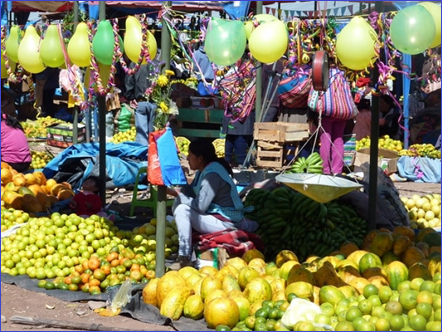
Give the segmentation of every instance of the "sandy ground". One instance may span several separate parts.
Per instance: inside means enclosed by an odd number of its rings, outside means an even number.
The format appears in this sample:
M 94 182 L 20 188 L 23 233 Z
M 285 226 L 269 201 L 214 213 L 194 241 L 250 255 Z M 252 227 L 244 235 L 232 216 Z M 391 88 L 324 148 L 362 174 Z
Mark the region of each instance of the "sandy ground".
M 57 320 L 65 323 L 82 324 L 87 324 L 88 328 L 84 328 L 84 330 L 104 330 L 109 331 L 111 327 L 115 330 L 158 331 L 173 331 L 174 329 L 170 327 L 143 323 L 128 316 L 107 317 L 103 317 L 93 312 L 88 303 L 76 302 L 65 302 L 53 297 L 23 289 L 16 286 L 1 283 L 1 312 L 2 318 L 1 331 L 24 331 L 28 330 L 39 331 L 58 331 L 81 330 L 80 328 L 50 328 L 43 326 L 30 326 L 11 323 L 11 317 L 16 316 L 22 316 L 43 319 Z M 441 184 L 418 183 L 408 182 L 397 182 L 395 184 L 401 195 L 410 197 L 414 194 L 424 195 L 430 193 L 441 193 Z M 112 203 L 110 209 L 117 211 L 123 216 L 128 214 L 132 197 L 132 191 L 129 189 L 122 189 L 109 194 L 109 201 L 106 203 Z M 146 222 L 152 215 L 149 209 L 137 208 L 134 222 Z M 33 143 L 30 149 L 41 149 L 43 145 L 40 143 Z M 54 154 L 58 153 L 60 149 L 49 147 Z

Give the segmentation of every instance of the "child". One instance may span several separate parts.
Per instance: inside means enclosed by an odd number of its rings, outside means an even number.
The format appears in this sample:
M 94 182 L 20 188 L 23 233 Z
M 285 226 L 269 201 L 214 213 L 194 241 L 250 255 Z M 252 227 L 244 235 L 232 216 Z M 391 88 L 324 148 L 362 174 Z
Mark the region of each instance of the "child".
M 357 105 L 359 112 L 355 119 L 355 124 L 353 130 L 353 134 L 356 134 L 356 140 L 360 140 L 367 137 L 371 137 L 371 118 L 370 101 L 367 99 L 362 99 Z
M 100 181 L 98 177 L 94 176 L 90 176 L 84 181 L 82 186 L 83 190 L 78 193 L 74 196 L 68 206 L 79 216 L 86 218 L 92 215 L 98 215 L 106 218 L 110 218 L 107 213 L 102 210 L 102 202 L 101 198 L 98 194 L 100 186 Z

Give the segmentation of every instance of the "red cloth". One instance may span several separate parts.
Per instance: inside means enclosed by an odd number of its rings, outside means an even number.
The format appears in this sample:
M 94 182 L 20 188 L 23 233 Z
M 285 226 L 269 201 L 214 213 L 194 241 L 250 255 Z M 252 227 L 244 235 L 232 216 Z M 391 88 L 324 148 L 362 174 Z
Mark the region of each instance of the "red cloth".
M 232 229 L 227 229 L 227 230 L 206 234 L 193 233 L 193 241 L 197 246 L 197 250 L 207 250 L 213 248 L 220 247 L 225 248 L 230 257 L 241 257 L 246 252 L 251 249 L 256 249 L 263 251 L 264 249 L 262 241 L 258 235 L 240 230 Z
M 75 212 L 78 216 L 85 215 L 92 216 L 90 215 L 96 214 L 100 212 L 102 208 L 102 202 L 100 196 L 95 194 L 87 194 L 80 192 L 74 196 L 72 200 L 78 203 Z

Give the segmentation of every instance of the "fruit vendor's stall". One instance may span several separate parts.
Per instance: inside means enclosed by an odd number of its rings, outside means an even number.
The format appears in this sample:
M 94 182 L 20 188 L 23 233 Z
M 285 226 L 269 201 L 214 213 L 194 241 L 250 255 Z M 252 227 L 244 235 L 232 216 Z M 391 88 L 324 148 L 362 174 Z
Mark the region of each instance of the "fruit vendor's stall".
M 72 184 L 62 178 L 56 181 L 59 166 L 81 166 L 90 171 L 90 166 L 81 158 L 92 159 L 100 152 L 99 174 L 120 181 L 119 172 L 132 173 L 109 161 L 102 148 L 107 146 L 101 141 L 100 150 L 87 144 L 73 145 L 65 150 L 69 155 L 59 154 L 43 170 L 27 174 L 18 173 L 4 162 L 1 168 L 2 194 L 2 231 L 1 262 L 2 282 L 14 283 L 71 301 L 95 299 L 104 300 L 109 296 L 109 302 L 94 311 L 97 315 L 110 316 L 126 313 L 141 321 L 172 326 L 178 330 L 359 330 L 440 330 L 441 308 L 441 276 L 440 193 L 433 193 L 418 197 L 401 197 L 388 176 L 383 171 L 373 176 L 365 162 L 361 164 L 365 177 L 360 183 L 346 177 L 341 180 L 363 190 L 350 190 L 322 201 L 312 195 L 302 194 L 313 184 L 305 183 L 290 186 L 288 180 L 268 187 L 254 188 L 246 192 L 243 202 L 250 210 L 246 216 L 258 224 L 256 232 L 250 235 L 239 232 L 222 234 L 232 247 L 246 239 L 260 240 L 263 249 L 252 243 L 245 253 L 214 258 L 226 241 L 202 253 L 197 250 L 207 244 L 207 238 L 196 240 L 196 261 L 202 264 L 164 273 L 164 261 L 178 252 L 179 240 L 176 224 L 172 217 L 165 220 L 165 187 L 159 205 L 161 212 L 137 225 L 114 222 L 97 215 L 85 218 L 72 214 L 50 211 L 53 205 L 74 195 Z M 214 19 L 212 29 L 206 34 L 207 50 L 215 63 L 229 67 L 242 57 L 247 37 L 252 57 L 237 66 L 243 69 L 256 62 L 268 63 L 279 59 L 286 49 L 290 40 L 285 40 L 285 25 L 274 17 L 262 16 L 245 22 Z M 68 56 L 80 66 L 88 67 L 91 96 L 97 93 L 102 104 L 105 94 L 113 87 L 114 61 L 123 59 L 116 21 L 101 20 L 96 30 L 85 24 L 76 29 L 91 32 L 84 54 L 68 50 Z M 346 75 L 362 75 L 371 64 L 379 60 L 375 40 L 363 38 L 368 28 L 361 32 L 354 27 L 351 49 L 360 41 L 359 50 L 367 56 L 357 61 L 342 54 L 334 58 L 346 68 Z M 146 24 L 133 18 L 127 20 L 137 27 L 132 37 L 140 37 L 136 46 L 125 45 L 125 51 L 138 65 L 151 58 L 149 51 L 153 49 Z M 276 123 L 277 128 L 265 128 L 256 135 L 279 144 L 304 139 L 305 127 L 290 127 Z M 298 177 L 321 172 L 322 164 L 316 152 L 307 157 L 297 159 L 290 170 Z M 289 55 L 292 63 L 308 62 L 317 46 L 292 30 L 292 40 L 296 35 L 301 46 Z M 40 61 L 30 63 L 19 48 L 20 63 L 29 70 L 37 72 L 49 59 L 44 57 L 45 47 L 35 44 L 29 49 Z M 249 96 L 242 95 L 231 104 L 232 118 L 243 120 L 252 107 L 240 108 L 255 98 L 251 87 Z M 109 144 L 113 147 L 111 155 L 121 159 L 139 151 L 138 157 L 145 159 L 146 152 L 129 143 Z M 168 96 L 158 101 L 159 125 L 163 125 L 176 108 Z M 395 154 L 403 153 L 402 145 L 384 136 L 381 147 L 373 136 L 373 149 L 385 148 Z M 374 16 L 378 29 L 394 28 L 394 18 L 400 17 L 400 12 L 383 16 Z M 298 28 L 324 32 L 324 20 L 305 20 Z M 156 77 L 155 84 L 166 90 L 170 88 L 170 74 L 167 70 Z M 205 106 L 195 117 L 207 123 L 214 114 Z M 335 48 L 344 50 L 325 34 L 324 48 L 333 53 Z M 414 150 L 426 157 L 437 157 L 429 147 L 415 146 Z M 237 30 L 229 35 L 213 34 L 216 27 L 231 28 L 233 23 Z M 408 52 L 409 40 L 392 37 L 396 46 Z M 181 136 L 175 139 L 183 155 L 190 141 Z M 246 88 L 254 79 L 254 67 L 243 76 Z M 2 57 L 6 71 L 10 68 L 8 51 L 2 47 Z M 432 13 L 415 8 L 414 14 L 419 13 L 435 23 Z M 374 209 L 367 205 L 369 191 L 378 200 Z M 219 47 L 243 45 L 233 53 L 223 52 Z M 28 38 L 37 35 L 31 26 L 19 46 Z M 214 141 L 217 153 L 221 154 L 222 141 Z M 164 27 L 171 13 L 165 8 L 163 19 Z M 356 143 L 361 154 L 366 141 Z M 79 94 L 75 94 L 80 108 L 84 105 Z M 234 83 L 223 94 L 235 92 Z M 185 117 L 178 116 L 182 130 Z M 83 154 L 80 147 L 93 150 Z M 381 85 L 388 75 L 375 82 Z M 327 188 L 317 195 L 327 196 Z M 433 41 L 425 43 L 424 51 Z M 376 223 L 370 224 L 374 214 Z

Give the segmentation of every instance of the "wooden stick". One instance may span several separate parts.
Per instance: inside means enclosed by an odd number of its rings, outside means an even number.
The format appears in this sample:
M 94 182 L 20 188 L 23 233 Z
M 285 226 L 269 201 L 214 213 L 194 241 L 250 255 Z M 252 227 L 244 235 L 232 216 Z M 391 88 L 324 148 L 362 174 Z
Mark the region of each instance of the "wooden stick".
M 48 319 L 42 318 L 37 318 L 18 316 L 11 316 L 9 321 L 16 324 L 30 325 L 35 326 L 40 326 L 56 328 L 70 329 L 92 331 L 140 331 L 138 330 L 126 329 L 115 327 L 106 326 L 101 324 L 92 324 L 72 322 L 57 320 Z

